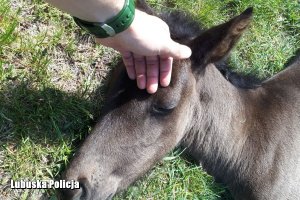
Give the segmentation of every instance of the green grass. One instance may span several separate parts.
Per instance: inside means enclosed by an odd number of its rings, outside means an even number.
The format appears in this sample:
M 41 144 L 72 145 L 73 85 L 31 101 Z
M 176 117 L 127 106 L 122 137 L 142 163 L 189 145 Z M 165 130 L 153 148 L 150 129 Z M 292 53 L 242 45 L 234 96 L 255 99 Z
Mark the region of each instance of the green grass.
M 93 125 L 93 120 L 101 113 L 100 109 L 103 97 L 107 73 L 115 63 L 118 55 L 110 49 L 95 45 L 91 37 L 80 31 L 72 21 L 70 16 L 50 7 L 41 0 L 23 1 L 0 0 L 0 156 L 0 199 L 36 199 L 42 196 L 55 198 L 55 191 L 49 190 L 9 190 L 9 179 L 19 180 L 24 179 L 53 179 L 58 177 L 63 170 L 79 144 L 90 131 Z M 168 6 L 174 8 L 179 8 L 191 12 L 194 17 L 207 27 L 223 22 L 243 11 L 249 6 L 254 6 L 254 18 L 251 26 L 233 52 L 230 61 L 235 70 L 245 73 L 254 73 L 262 77 L 267 77 L 281 70 L 284 66 L 300 47 L 300 3 L 296 0 L 272 0 L 268 1 L 254 0 L 227 0 L 223 1 L 211 0 L 149 0 L 151 4 L 159 9 Z M 212 178 L 202 171 L 200 167 L 188 163 L 179 158 L 178 153 L 175 152 L 162 161 L 146 176 L 120 195 L 115 199 L 217 199 L 225 190 L 222 186 L 215 184 Z
M 212 177 L 206 174 L 200 167 L 187 162 L 179 158 L 180 154 L 178 150 L 166 157 L 144 178 L 136 183 L 132 186 L 126 191 L 118 195 L 114 200 L 128 199 L 133 200 L 140 199 L 138 200 L 147 199 L 176 199 L 181 200 L 185 199 L 202 200 L 212 200 L 219 199 L 221 194 L 225 192 L 225 188 L 222 186 L 215 183 Z

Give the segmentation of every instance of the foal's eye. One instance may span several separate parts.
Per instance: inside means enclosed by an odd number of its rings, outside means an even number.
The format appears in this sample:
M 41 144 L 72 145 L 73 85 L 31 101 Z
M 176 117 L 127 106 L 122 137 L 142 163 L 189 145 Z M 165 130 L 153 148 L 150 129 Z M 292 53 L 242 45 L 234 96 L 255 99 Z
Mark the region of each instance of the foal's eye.
M 169 105 L 154 105 L 152 108 L 152 114 L 157 115 L 164 116 L 169 114 L 173 111 L 176 106 L 171 104 Z

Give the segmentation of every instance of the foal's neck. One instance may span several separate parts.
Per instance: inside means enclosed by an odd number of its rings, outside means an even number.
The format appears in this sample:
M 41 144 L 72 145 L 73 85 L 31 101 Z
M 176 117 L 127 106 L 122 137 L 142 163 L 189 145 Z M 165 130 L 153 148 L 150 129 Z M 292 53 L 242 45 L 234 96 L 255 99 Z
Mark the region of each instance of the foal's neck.
M 247 140 L 247 136 L 243 134 L 246 123 L 247 112 L 245 109 L 245 104 L 243 91 L 237 88 L 227 81 L 215 66 L 211 64 L 209 64 L 200 75 L 198 82 L 199 99 L 195 114 L 195 123 L 193 126 L 189 135 L 183 143 L 188 147 L 187 151 L 211 174 L 217 179 L 219 179 L 223 182 L 230 182 L 230 179 L 238 179 L 232 172 L 236 172 L 237 168 L 240 170 L 247 167 L 247 161 L 242 161 L 239 159 L 244 150 L 245 144 Z M 225 178 L 225 174 L 230 175 Z

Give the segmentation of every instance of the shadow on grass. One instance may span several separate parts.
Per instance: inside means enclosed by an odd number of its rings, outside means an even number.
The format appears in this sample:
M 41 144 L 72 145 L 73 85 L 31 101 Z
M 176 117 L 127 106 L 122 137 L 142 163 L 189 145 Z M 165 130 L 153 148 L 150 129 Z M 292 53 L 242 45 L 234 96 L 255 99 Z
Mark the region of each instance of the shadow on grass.
M 47 87 L 39 90 L 31 89 L 31 83 L 21 83 L 16 86 L 2 86 L 0 92 L 0 172 L 2 172 L 0 186 L 1 190 L 9 189 L 9 180 L 13 179 L 17 180 L 27 178 L 30 180 L 56 179 L 65 168 L 69 159 L 90 131 L 95 122 L 94 115 L 99 107 L 103 98 L 93 98 L 89 99 L 76 94 L 70 94 L 53 88 Z M 52 196 L 55 192 L 50 190 L 45 192 Z
M 1 132 L 0 134 L 1 142 L 11 143 L 10 142 L 18 143 L 23 138 L 30 137 L 35 143 L 44 142 L 46 138 L 49 144 L 56 143 L 62 140 L 71 140 L 73 141 L 78 138 L 82 138 L 88 131 L 87 123 L 90 125 L 93 107 L 91 102 L 75 94 L 70 94 L 51 88 L 46 88 L 39 90 L 29 89 L 30 85 L 26 83 L 19 84 L 21 85 L 6 88 L 0 92 L 0 116 Z

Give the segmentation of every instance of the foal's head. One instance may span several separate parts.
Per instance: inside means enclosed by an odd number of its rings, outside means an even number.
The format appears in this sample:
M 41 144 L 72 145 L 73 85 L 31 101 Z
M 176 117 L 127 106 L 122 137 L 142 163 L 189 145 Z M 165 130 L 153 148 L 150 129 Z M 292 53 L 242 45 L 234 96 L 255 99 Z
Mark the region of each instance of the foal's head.
M 129 80 L 122 64 L 118 65 L 116 70 L 112 77 L 107 102 L 104 107 L 102 117 L 76 154 L 66 171 L 64 178 L 68 180 L 78 180 L 81 184 L 81 190 L 64 190 L 63 194 L 65 199 L 109 199 L 117 192 L 127 187 L 150 168 L 166 154 L 174 148 L 189 132 L 193 128 L 195 121 L 193 120 L 196 112 L 200 113 L 205 105 L 199 104 L 200 92 L 199 80 L 204 76 L 205 67 L 209 64 L 221 60 L 231 49 L 249 23 L 253 11 L 249 9 L 226 23 L 201 32 L 195 27 L 195 23 L 183 16 L 168 14 L 165 19 L 170 27 L 173 38 L 190 46 L 193 52 L 190 59 L 174 62 L 171 83 L 169 87 L 160 87 L 155 94 L 150 95 L 145 91 L 137 89 L 135 81 Z M 192 28 L 177 28 L 179 20 L 181 24 L 190 24 Z

